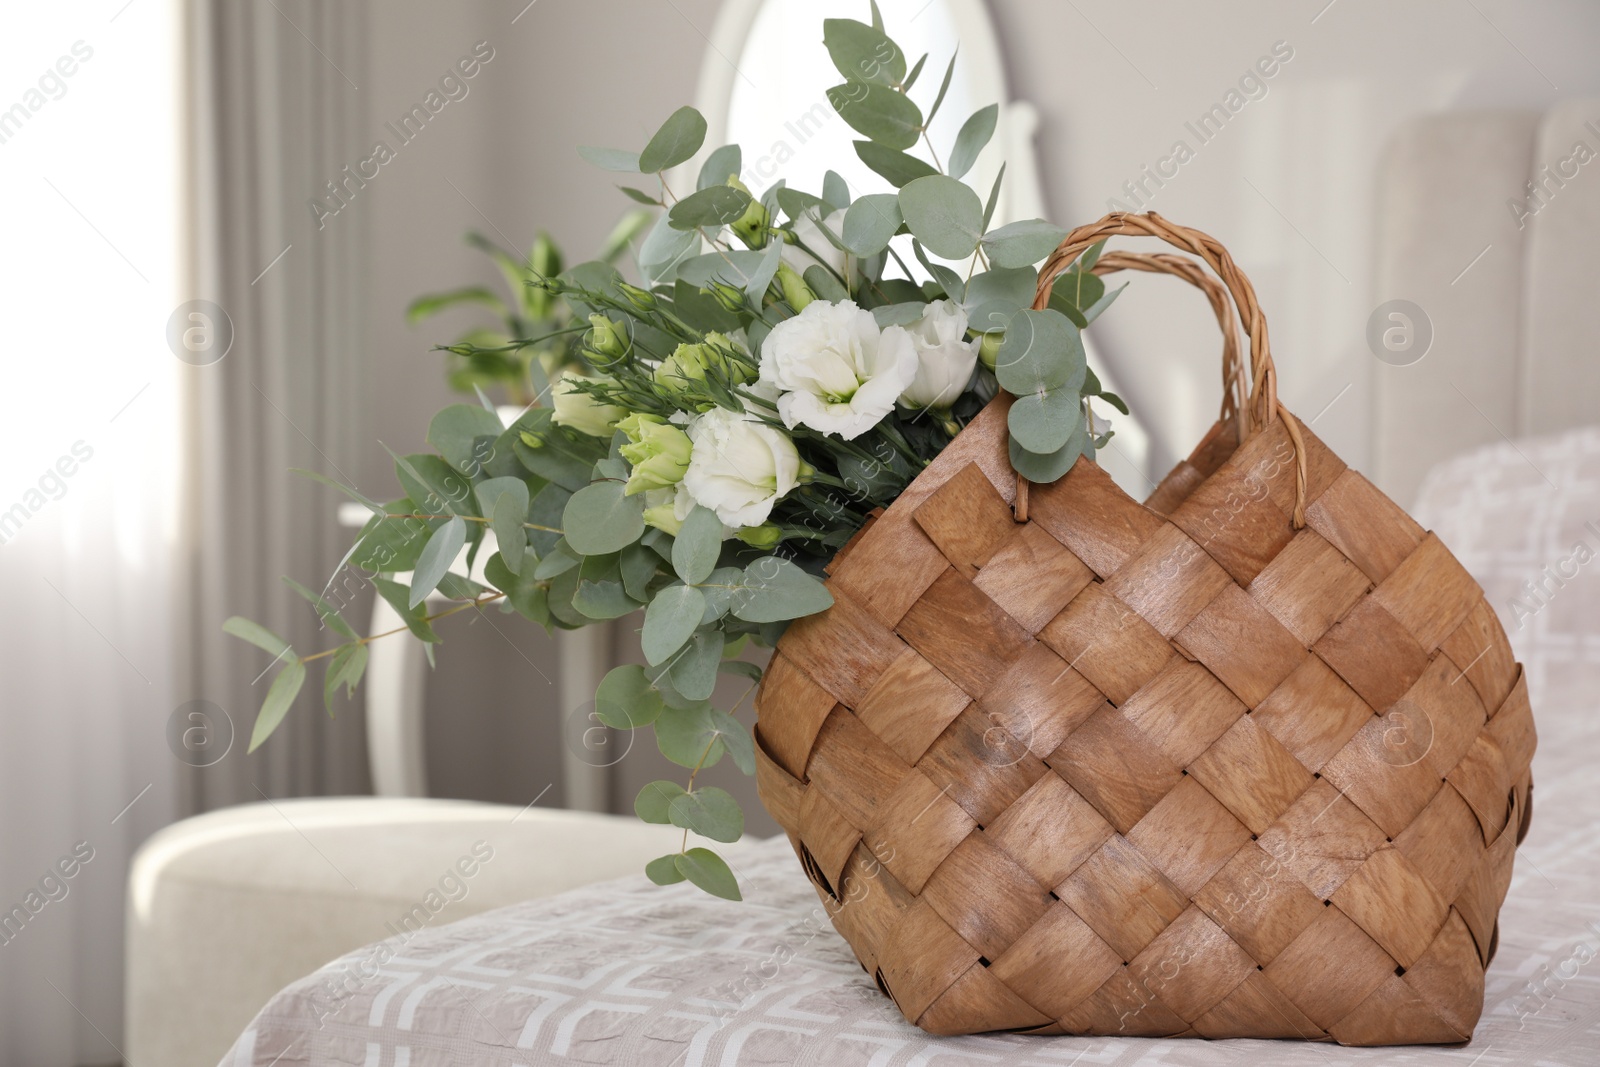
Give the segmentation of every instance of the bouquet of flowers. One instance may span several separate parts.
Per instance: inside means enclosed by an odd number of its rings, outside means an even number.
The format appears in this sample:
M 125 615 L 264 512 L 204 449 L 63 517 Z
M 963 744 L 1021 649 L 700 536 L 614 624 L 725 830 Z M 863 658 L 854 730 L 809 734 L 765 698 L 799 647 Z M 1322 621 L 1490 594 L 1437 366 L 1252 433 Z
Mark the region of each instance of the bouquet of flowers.
M 837 113 L 861 136 L 855 150 L 889 190 L 852 197 L 843 178 L 830 171 L 819 194 L 777 184 L 756 196 L 740 179 L 741 149 L 731 144 L 707 153 L 691 191 L 672 176 L 701 153 L 708 124 L 692 107 L 675 111 L 641 150 L 580 148 L 591 164 L 632 176 L 625 195 L 660 212 L 637 249 L 634 281 L 598 260 L 559 271 L 548 248 L 538 247 L 525 263 L 500 255 L 524 308 L 505 339 L 467 338 L 446 348 L 470 365 L 536 367 L 548 375 L 547 406 L 534 401 L 507 426 L 488 401 L 445 408 L 429 424 L 431 453 L 394 457 L 401 496 L 380 502 L 339 486 L 373 513 L 342 565 L 362 570 L 431 651 L 441 617 L 492 606 L 550 628 L 573 628 L 642 613 L 643 665 L 620 665 L 602 680 L 595 714 L 613 729 L 653 728 L 661 752 L 688 771 L 687 783 L 650 782 L 635 801 L 641 819 L 684 828 L 684 847 L 647 865 L 648 876 L 661 885 L 686 880 L 719 897 L 740 897 L 726 862 L 687 835 L 728 843 L 742 836 L 744 814 L 729 793 L 700 779 L 725 754 L 747 776 L 756 766 L 750 730 L 710 698 L 721 673 L 760 683 L 761 668 L 735 656 L 749 643 L 770 647 L 790 620 L 828 609 L 833 599 L 817 576 L 872 512 L 888 505 L 1000 389 L 1008 391 L 1011 463 L 1032 482 L 1052 482 L 1111 435 L 1092 398 L 1127 412 L 1087 368 L 1080 332 L 1115 298 L 1092 272 L 1098 245 L 1056 282 L 1048 308 L 1033 310 L 1039 264 L 1067 232 L 1038 218 L 990 229 L 1001 181 L 982 194 L 961 181 L 996 129 L 997 104 L 972 114 L 941 159 L 926 133 L 949 88 L 954 57 L 935 92 L 887 33 L 874 3 L 870 21 L 825 20 L 823 42 L 844 81 L 827 92 Z M 274 731 L 305 682 L 309 663 L 326 661 L 325 699 L 360 682 L 369 644 L 323 595 L 291 581 L 341 643 L 304 656 L 260 625 L 235 617 L 224 628 L 283 661 L 253 728 L 252 750 Z M 436 593 L 455 603 L 429 614 L 426 601 Z M 451 570 L 462 554 L 479 582 Z

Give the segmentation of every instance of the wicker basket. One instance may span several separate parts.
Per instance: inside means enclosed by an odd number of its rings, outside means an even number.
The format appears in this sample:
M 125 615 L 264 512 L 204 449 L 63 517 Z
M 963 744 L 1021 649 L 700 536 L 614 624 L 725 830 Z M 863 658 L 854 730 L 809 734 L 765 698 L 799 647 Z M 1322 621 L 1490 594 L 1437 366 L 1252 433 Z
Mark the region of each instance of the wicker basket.
M 1106 253 L 1093 269 L 1170 272 L 1202 288 L 1224 326 L 1224 416 L 1141 506 L 1087 458 L 1050 486 L 1022 483 L 1007 462 L 1006 397 L 998 398 L 829 565 L 833 608 L 789 627 L 759 693 L 759 786 L 765 806 L 785 829 L 840 934 L 906 1018 L 927 1031 L 1330 1039 L 1349 1045 L 1464 1042 L 1474 1031 L 1516 846 L 1528 825 L 1535 730 L 1522 672 L 1483 593 L 1447 549 L 1279 406 L 1265 323 L 1251 286 L 1216 240 L 1150 215 L 1115 214 L 1070 234 L 1044 267 L 1035 308 L 1045 307 L 1053 277 L 1093 243 L 1114 234 L 1155 235 L 1199 258 L 1180 256 Z M 1248 372 L 1238 343 L 1234 306 L 1251 340 Z

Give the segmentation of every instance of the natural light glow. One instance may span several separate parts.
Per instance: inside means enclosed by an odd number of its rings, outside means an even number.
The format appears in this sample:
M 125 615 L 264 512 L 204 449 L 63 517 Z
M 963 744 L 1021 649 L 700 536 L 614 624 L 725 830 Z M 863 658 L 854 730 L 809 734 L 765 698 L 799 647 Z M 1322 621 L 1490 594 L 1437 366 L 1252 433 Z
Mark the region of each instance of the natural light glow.
M 15 5 L 0 41 L 0 67 L 10 75 L 0 87 L 0 194 L 8 208 L 0 284 L 9 310 L 4 354 L 5 416 L 0 422 L 0 514 L 12 514 L 10 533 L 18 540 L 55 528 L 70 551 L 88 525 L 115 524 L 119 554 L 130 566 L 149 556 L 151 524 L 141 517 L 159 513 L 170 533 L 176 466 L 177 361 L 165 344 L 166 321 L 176 304 L 180 238 L 178 9 L 174 0 Z

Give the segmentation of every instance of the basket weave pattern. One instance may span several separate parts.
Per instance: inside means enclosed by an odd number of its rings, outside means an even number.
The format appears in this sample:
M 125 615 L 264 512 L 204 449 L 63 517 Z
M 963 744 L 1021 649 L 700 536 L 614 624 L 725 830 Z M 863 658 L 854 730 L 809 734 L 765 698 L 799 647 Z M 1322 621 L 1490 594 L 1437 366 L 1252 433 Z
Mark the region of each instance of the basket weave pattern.
M 780 642 L 758 696 L 758 783 L 764 804 L 787 832 L 837 929 L 909 1021 L 935 1034 L 1012 1030 L 1046 1033 L 1332 1039 L 1344 1044 L 1451 1043 L 1471 1038 L 1516 844 L 1527 829 L 1535 732 L 1522 672 L 1483 593 L 1448 550 L 1277 405 L 1262 320 L 1213 241 L 1144 216 L 1109 216 L 1110 231 L 1177 235 L 1224 277 L 1252 339 L 1252 373 L 1245 375 L 1223 290 L 1180 257 L 1108 254 L 1096 269 L 1164 270 L 1203 286 L 1224 323 L 1225 416 L 1144 505 L 1127 496 L 1088 458 L 1051 486 L 1020 483 L 1008 462 L 1003 394 L 829 565 L 833 608 L 792 625 Z M 1057 270 L 1108 228 L 1068 237 Z

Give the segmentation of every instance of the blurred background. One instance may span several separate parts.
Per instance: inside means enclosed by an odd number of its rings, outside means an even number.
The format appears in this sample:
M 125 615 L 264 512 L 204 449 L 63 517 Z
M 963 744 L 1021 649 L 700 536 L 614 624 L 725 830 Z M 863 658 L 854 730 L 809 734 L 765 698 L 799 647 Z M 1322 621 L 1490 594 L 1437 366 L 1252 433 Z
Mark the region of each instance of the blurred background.
M 179 818 L 231 805 L 373 791 L 362 696 L 327 717 L 309 688 L 270 743 L 246 756 L 263 657 L 219 631 L 227 615 L 252 616 L 303 647 L 317 647 L 316 619 L 278 577 L 318 583 L 334 572 L 350 540 L 334 492 L 289 470 L 319 470 L 382 500 L 395 486 L 387 452 L 421 451 L 430 415 L 454 399 L 442 354 L 431 350 L 482 320 L 470 307 L 410 325 L 405 309 L 419 294 L 499 281 L 494 264 L 462 240 L 472 230 L 522 255 L 546 232 L 574 263 L 596 254 L 629 204 L 576 145 L 639 146 L 679 103 L 697 103 L 751 165 L 773 157 L 752 188 L 786 175 L 810 187 L 828 166 L 859 182 L 842 121 L 812 109 L 829 83 L 819 18 L 836 13 L 864 19 L 866 4 L 780 0 L 95 0 L 14 8 L 0 42 L 0 180 L 6 217 L 2 286 L 11 306 L 0 444 L 0 911 L 28 911 L 0 940 L 0 1064 L 87 1065 L 122 1061 L 124 894 L 130 856 L 149 835 Z M 1220 237 L 1253 279 L 1270 317 L 1282 399 L 1351 463 L 1408 506 L 1428 465 L 1452 452 L 1450 439 L 1399 440 L 1382 428 L 1395 403 L 1423 403 L 1470 441 L 1533 430 L 1515 385 L 1481 377 L 1425 395 L 1368 341 L 1375 310 L 1393 299 L 1421 300 L 1436 367 L 1460 345 L 1516 345 L 1471 327 L 1470 308 L 1522 279 L 1516 234 L 1569 183 L 1600 183 L 1575 141 L 1600 150 L 1600 105 L 1570 114 L 1571 134 L 1540 139 L 1538 117 L 1566 101 L 1600 99 L 1600 7 L 1580 0 L 1240 0 L 1204 6 L 1168 0 L 882 0 L 889 31 L 938 71 L 959 43 L 965 62 L 944 115 L 953 123 L 998 98 L 1007 116 L 974 181 L 1011 159 L 1007 213 L 1076 226 L 1114 209 L 1152 210 Z M 418 676 L 429 796 L 627 812 L 641 783 L 660 776 L 652 744 L 595 731 L 572 675 L 638 656 L 632 619 L 570 649 L 512 616 L 447 622 L 437 668 Z M 1142 276 L 1094 329 L 1094 363 L 1119 385 L 1138 419 L 1106 462 L 1130 492 L 1158 479 L 1206 430 L 1219 399 L 1215 321 L 1185 288 Z M 1416 148 L 1413 121 L 1440 112 L 1500 114 L 1521 173 L 1477 165 L 1467 133 L 1460 174 L 1494 232 L 1396 221 L 1381 178 Z M 1394 288 L 1385 260 L 1390 224 L 1444 263 L 1431 300 Z M 748 782 L 721 782 L 750 801 L 752 833 L 773 833 Z M 1566 177 L 1537 196 L 1520 174 L 1548 165 Z M 371 592 L 353 591 L 351 617 L 366 618 Z M 79 849 L 70 879 L 57 863 Z

